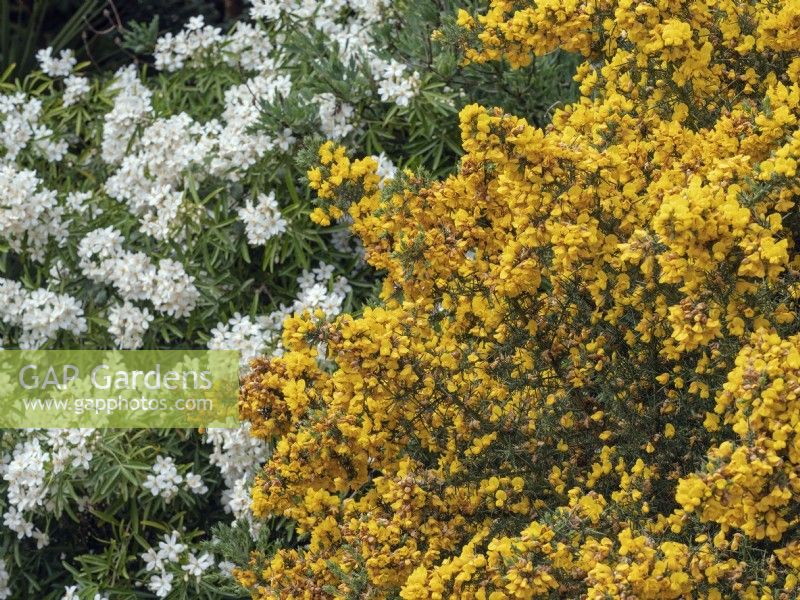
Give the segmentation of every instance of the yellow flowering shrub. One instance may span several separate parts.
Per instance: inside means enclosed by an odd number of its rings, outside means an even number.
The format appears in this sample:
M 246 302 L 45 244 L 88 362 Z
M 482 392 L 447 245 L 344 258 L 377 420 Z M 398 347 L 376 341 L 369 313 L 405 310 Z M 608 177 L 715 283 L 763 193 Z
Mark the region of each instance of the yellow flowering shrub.
M 259 360 L 242 388 L 241 407 L 257 435 L 274 440 L 274 450 L 253 488 L 254 514 L 294 519 L 304 540 L 299 546 L 254 554 L 235 573 L 256 599 L 399 598 L 403 600 L 573 598 L 703 598 L 796 599 L 800 572 L 800 221 L 796 169 L 800 154 L 800 1 L 546 0 L 519 2 L 496 0 L 484 15 L 458 14 L 467 61 L 507 60 L 513 68 L 560 46 L 586 57 L 578 72 L 582 98 L 557 112 L 545 130 L 530 126 L 524 118 L 472 104 L 460 113 L 464 153 L 458 173 L 442 181 L 426 181 L 408 172 L 381 189 L 374 159 L 351 159 L 343 149 L 326 142 L 307 177 L 320 202 L 311 217 L 323 225 L 348 213 L 370 263 L 385 273 L 380 304 L 330 322 L 308 313 L 286 321 L 283 357 Z

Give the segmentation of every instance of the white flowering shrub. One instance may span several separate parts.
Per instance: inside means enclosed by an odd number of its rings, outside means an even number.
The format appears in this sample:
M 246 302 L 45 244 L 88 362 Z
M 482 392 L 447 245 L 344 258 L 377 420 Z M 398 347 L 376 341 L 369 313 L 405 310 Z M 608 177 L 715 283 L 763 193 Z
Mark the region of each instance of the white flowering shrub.
M 322 231 L 310 222 L 311 202 L 295 156 L 323 136 L 379 158 L 380 174 L 387 180 L 405 166 L 441 173 L 460 148 L 455 112 L 467 102 L 507 105 L 543 120 L 554 103 L 572 94 L 572 58 L 558 55 L 537 61 L 531 69 L 507 73 L 478 65 L 461 70 L 455 52 L 434 45 L 430 37 L 443 15 L 454 14 L 454 2 L 252 0 L 248 17 L 226 32 L 193 17 L 180 33 L 159 38 L 150 65 L 129 65 L 112 74 L 94 74 L 69 51 L 37 53 L 40 69 L 20 81 L 0 80 L 0 348 L 155 348 L 188 347 L 240 350 L 243 364 L 258 354 L 279 353 L 283 319 L 291 313 L 320 310 L 329 318 L 369 298 L 375 281 L 345 223 Z M 249 544 L 290 543 L 292 528 L 279 521 L 261 526 L 250 518 L 248 487 L 270 448 L 248 434 L 247 425 L 238 430 L 183 431 L 11 430 L 2 433 L 0 598 L 222 598 L 242 595 L 229 574 L 231 552 L 247 556 Z

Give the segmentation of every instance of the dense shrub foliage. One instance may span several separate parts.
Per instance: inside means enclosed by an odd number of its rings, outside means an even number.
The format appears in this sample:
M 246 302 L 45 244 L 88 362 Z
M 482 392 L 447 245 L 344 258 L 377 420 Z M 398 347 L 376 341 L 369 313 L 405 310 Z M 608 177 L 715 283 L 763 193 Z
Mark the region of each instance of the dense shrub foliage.
M 44 48 L 37 53 L 40 70 L 13 82 L 7 74 L 0 83 L 0 348 L 146 348 L 201 347 L 238 349 L 244 357 L 281 352 L 280 333 L 285 315 L 314 310 L 328 318 L 372 295 L 373 276 L 344 223 L 324 232 L 307 218 L 312 207 L 294 156 L 320 134 L 377 157 L 381 178 L 394 174 L 393 160 L 441 173 L 451 168 L 458 149 L 457 111 L 465 102 L 479 100 L 522 106 L 545 123 L 551 105 L 570 96 L 573 59 L 563 54 L 547 57 L 525 72 L 505 73 L 489 66 L 458 67 L 456 53 L 431 42 L 431 33 L 456 7 L 438 2 L 251 2 L 249 16 L 227 32 L 193 17 L 183 30 L 158 39 L 151 66 L 127 65 L 114 74 L 94 75 L 69 52 Z M 207 432 L 59 430 L 14 431 L 1 435 L 0 498 L 0 598 L 214 598 L 240 594 L 222 554 L 246 555 L 255 538 L 262 545 L 292 540 L 292 525 L 252 522 L 248 494 L 254 471 L 267 459 L 269 444 L 249 435 L 247 425 L 240 430 Z M 236 527 L 218 529 L 216 544 L 210 538 L 213 525 L 233 521 Z
M 558 47 L 582 53 L 580 100 L 556 112 L 551 125 L 541 129 L 503 110 L 469 105 L 459 113 L 464 153 L 458 173 L 434 182 L 406 173 L 382 190 L 374 158 L 353 159 L 334 143 L 324 143 L 308 176 L 320 204 L 312 216 L 320 223 L 349 213 L 370 265 L 386 271 L 379 302 L 330 322 L 320 313 L 289 319 L 284 329 L 285 355 L 257 361 L 242 390 L 241 406 L 255 433 L 276 443 L 253 488 L 254 514 L 289 516 L 305 537 L 276 553 L 256 552 L 235 573 L 256 598 L 468 598 L 496 600 L 507 598 L 796 598 L 800 563 L 800 333 L 797 319 L 800 271 L 796 168 L 800 146 L 800 3 L 712 0 L 494 1 L 483 15 L 458 14 L 467 59 L 478 63 L 504 59 L 517 68 Z

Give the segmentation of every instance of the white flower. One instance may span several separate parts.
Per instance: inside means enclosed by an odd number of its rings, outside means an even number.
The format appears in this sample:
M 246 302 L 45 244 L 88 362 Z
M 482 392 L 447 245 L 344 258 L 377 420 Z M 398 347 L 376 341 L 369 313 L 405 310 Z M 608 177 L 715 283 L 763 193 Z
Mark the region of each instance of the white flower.
M 184 28 L 189 31 L 196 31 L 200 30 L 205 26 L 204 19 L 203 15 L 198 15 L 190 18 Z
M 289 128 L 284 128 L 281 132 L 276 134 L 275 143 L 281 150 L 288 151 L 293 144 L 295 143 L 296 139 L 291 129 Z
M 189 553 L 186 564 L 182 565 L 182 569 L 186 571 L 191 575 L 199 577 L 210 567 L 214 564 L 214 559 L 207 553 L 203 553 L 200 557 L 196 557 L 193 553 Z
M 65 586 L 65 592 L 61 598 L 61 600 L 80 600 L 78 593 L 78 585 L 73 585 L 71 586 Z
M 149 548 L 148 550 L 140 555 L 141 559 L 146 563 L 145 569 L 148 571 L 162 570 L 164 566 L 162 559 L 159 555 L 153 548 Z
M 153 575 L 148 584 L 149 589 L 160 598 L 164 598 L 172 591 L 172 581 L 174 577 L 171 573 L 162 573 L 159 575 Z
M 36 528 L 33 532 L 32 536 L 37 542 L 37 549 L 42 549 L 50 544 L 50 539 L 47 533 L 43 532 Z
M 174 531 L 170 534 L 165 534 L 163 541 L 159 542 L 159 546 L 158 557 L 169 562 L 179 562 L 179 555 L 187 549 L 186 545 L 178 541 L 179 535 L 178 531 Z
M 233 571 L 237 566 L 233 562 L 227 561 L 223 561 L 217 564 L 219 569 L 222 573 L 232 577 Z
M 85 447 L 79 449 L 74 451 L 71 465 L 76 468 L 80 468 L 88 470 L 90 465 L 90 462 L 93 456 L 93 453 Z
M 185 477 L 185 482 L 187 486 L 193 493 L 198 494 L 204 494 L 208 492 L 208 488 L 205 484 L 201 476 L 192 472 L 188 472 Z
M 377 174 L 380 178 L 379 187 L 383 188 L 387 180 L 395 179 L 398 169 L 387 155 L 383 151 L 378 155 L 371 156 L 378 162 L 377 170 Z

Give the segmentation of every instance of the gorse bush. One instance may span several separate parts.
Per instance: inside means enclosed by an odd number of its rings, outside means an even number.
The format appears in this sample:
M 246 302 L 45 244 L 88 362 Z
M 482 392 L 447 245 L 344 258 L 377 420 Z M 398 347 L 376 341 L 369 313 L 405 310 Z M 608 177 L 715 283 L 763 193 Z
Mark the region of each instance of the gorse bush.
M 457 8 L 441 2 L 254 2 L 248 8 L 250 17 L 226 32 L 194 17 L 182 31 L 158 38 L 150 66 L 128 65 L 112 75 L 95 75 L 68 50 L 39 49 L 39 70 L 13 82 L 7 72 L 0 83 L 0 348 L 208 348 L 240 350 L 242 358 L 282 352 L 280 336 L 285 315 L 319 310 L 327 319 L 373 295 L 374 277 L 345 221 L 325 231 L 307 219 L 312 206 L 294 157 L 322 134 L 378 159 L 381 178 L 394 175 L 393 160 L 441 174 L 452 168 L 459 150 L 456 112 L 468 101 L 519 105 L 545 122 L 552 106 L 572 94 L 575 59 L 565 54 L 550 55 L 524 71 L 509 73 L 483 66 L 459 67 L 456 53 L 431 42 L 431 32 Z M 0 598 L 213 598 L 241 596 L 243 590 L 228 576 L 232 560 L 247 555 L 250 547 L 293 542 L 293 526 L 283 520 L 254 521 L 248 505 L 253 474 L 269 455 L 269 443 L 250 436 L 248 424 L 240 430 L 160 431 L 41 430 L 5 432 L 2 437 Z
M 317 222 L 349 214 L 371 265 L 386 272 L 378 303 L 327 322 L 321 313 L 290 318 L 283 332 L 285 355 L 257 361 L 242 390 L 241 406 L 255 433 L 276 443 L 252 490 L 255 515 L 292 518 L 303 538 L 276 553 L 254 552 L 235 572 L 254 598 L 470 598 L 490 600 L 509 598 L 796 598 L 800 561 L 800 333 L 797 320 L 800 268 L 796 167 L 800 148 L 800 6 L 797 2 L 655 1 L 493 2 L 482 16 L 460 11 L 457 26 L 440 33 L 463 45 L 470 62 L 505 60 L 518 69 L 558 47 L 581 53 L 580 100 L 555 112 L 552 123 L 543 129 L 500 109 L 468 105 L 459 113 L 464 151 L 457 173 L 436 182 L 406 171 L 382 189 L 374 158 L 355 159 L 334 143 L 323 144 L 307 177 L 317 194 Z

